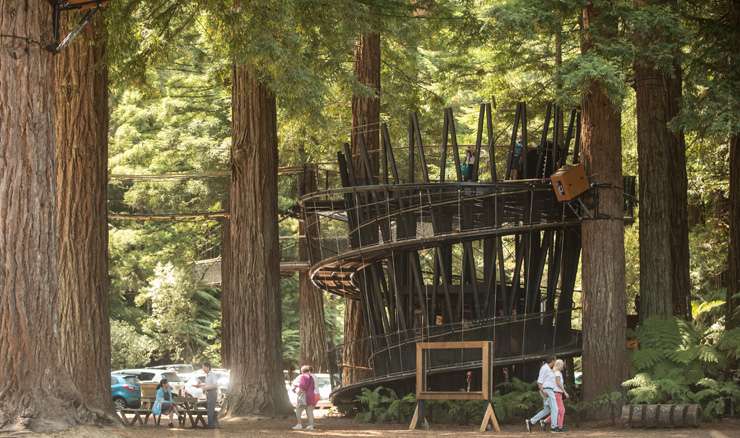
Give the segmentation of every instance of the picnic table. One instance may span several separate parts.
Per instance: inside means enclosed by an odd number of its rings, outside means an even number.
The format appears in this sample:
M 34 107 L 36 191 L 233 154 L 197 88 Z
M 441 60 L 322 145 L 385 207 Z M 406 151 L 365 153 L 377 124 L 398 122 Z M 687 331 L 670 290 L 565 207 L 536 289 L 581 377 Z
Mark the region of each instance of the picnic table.
M 189 420 L 191 428 L 196 428 L 200 424 L 203 428 L 207 427 L 207 409 L 202 406 L 198 406 L 199 401 L 195 398 L 187 396 L 181 396 L 173 395 L 173 402 L 177 407 L 178 424 L 184 427 Z M 147 425 L 150 417 L 153 417 L 156 425 L 160 426 L 161 416 L 153 416 L 151 409 L 155 399 L 146 399 L 142 398 L 141 407 L 133 409 L 129 408 L 121 410 L 119 415 L 126 426 Z M 127 415 L 133 415 L 129 421 Z

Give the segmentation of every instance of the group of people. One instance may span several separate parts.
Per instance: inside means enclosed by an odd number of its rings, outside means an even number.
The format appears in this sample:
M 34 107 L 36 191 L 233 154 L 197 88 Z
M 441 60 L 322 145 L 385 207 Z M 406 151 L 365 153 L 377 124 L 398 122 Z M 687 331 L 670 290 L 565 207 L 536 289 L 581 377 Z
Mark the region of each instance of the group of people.
M 292 390 L 298 395 L 295 410 L 297 422 L 293 429 L 297 430 L 304 429 L 302 422 L 302 416 L 305 411 L 308 421 L 306 430 L 314 430 L 314 420 L 313 411 L 320 398 L 317 382 L 313 375 L 311 366 L 305 365 L 301 367 L 301 372 L 292 383 Z M 217 401 L 218 388 L 216 375 L 211 372 L 211 367 L 210 363 L 204 363 L 202 369 L 205 374 L 205 379 L 200 379 L 196 382 L 188 382 L 188 386 L 200 389 L 205 392 L 207 406 L 208 428 L 218 428 L 218 422 L 215 410 Z M 154 416 L 169 415 L 169 427 L 174 427 L 174 418 L 178 413 L 178 407 L 174 400 L 173 391 L 167 379 L 162 379 L 156 388 L 156 397 L 151 409 Z
M 543 409 L 539 411 L 536 415 L 525 421 L 527 431 L 531 432 L 532 426 L 539 423 L 543 430 L 549 418 L 551 432 L 556 433 L 565 432 L 564 421 L 565 412 L 564 399 L 570 397 L 565 389 L 563 377 L 564 361 L 553 357 L 548 357 L 540 369 L 537 381 L 538 388 L 543 400 Z
M 216 409 L 218 394 L 217 376 L 211 372 L 211 364 L 206 362 L 202 366 L 202 370 L 205 375 L 203 379 L 198 379 L 189 385 L 204 392 L 206 397 L 207 415 L 207 428 L 218 428 L 218 423 Z M 173 419 L 175 415 L 178 415 L 178 407 L 174 400 L 172 389 L 167 379 L 162 379 L 156 388 L 156 393 L 155 400 L 152 406 L 152 414 L 156 416 L 169 415 L 169 427 L 174 427 Z

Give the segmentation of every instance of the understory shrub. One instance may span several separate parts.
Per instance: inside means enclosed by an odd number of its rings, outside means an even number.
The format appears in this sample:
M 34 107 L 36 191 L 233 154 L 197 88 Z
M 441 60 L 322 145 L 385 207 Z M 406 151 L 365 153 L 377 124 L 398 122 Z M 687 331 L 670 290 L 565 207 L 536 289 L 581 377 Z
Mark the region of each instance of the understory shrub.
M 356 417 L 359 421 L 366 422 L 400 422 L 410 420 L 415 408 L 415 394 L 411 393 L 399 398 L 395 391 L 381 386 L 371 390 L 367 388 L 363 388 L 357 399 L 360 404 L 360 410 Z
M 124 368 L 133 368 L 147 365 L 155 348 L 155 341 L 151 338 L 143 334 L 138 333 L 132 324 L 122 321 L 112 320 L 110 324 L 111 336 L 111 366 L 113 370 Z
M 717 327 L 702 328 L 694 323 L 675 318 L 665 319 L 652 318 L 643 322 L 637 331 L 640 348 L 632 353 L 632 364 L 635 375 L 623 383 L 623 387 L 627 389 L 627 399 L 632 404 L 646 404 L 663 403 L 667 404 L 696 403 L 701 405 L 704 418 L 709 419 L 726 415 L 730 407 L 740 401 L 740 388 L 734 374 L 728 370 L 730 361 L 736 360 L 740 351 L 740 330 L 736 329 L 727 331 Z
M 409 422 L 415 409 L 416 403 L 415 394 L 411 393 L 400 398 L 393 389 L 378 387 L 372 390 L 363 387 L 361 394 L 356 398 L 360 405 L 359 412 L 356 418 L 363 422 Z M 497 418 L 501 423 L 524 418 L 541 408 L 542 400 L 534 384 L 530 384 L 517 379 L 497 385 L 492 401 Z M 440 424 L 480 424 L 485 410 L 485 402 L 478 400 L 461 401 L 457 400 L 435 400 L 425 402 L 426 416 L 430 422 Z

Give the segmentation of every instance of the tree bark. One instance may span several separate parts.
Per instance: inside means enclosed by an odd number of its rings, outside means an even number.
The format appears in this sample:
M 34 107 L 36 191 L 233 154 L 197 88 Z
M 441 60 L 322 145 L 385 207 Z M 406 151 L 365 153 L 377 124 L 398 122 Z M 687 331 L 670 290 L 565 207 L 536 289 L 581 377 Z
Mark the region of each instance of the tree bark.
M 352 162 L 358 176 L 363 180 L 376 181 L 378 165 L 380 106 L 380 63 L 381 59 L 380 34 L 376 33 L 363 34 L 358 40 L 354 52 L 354 69 L 357 81 L 369 89 L 374 94 L 354 93 L 352 97 L 352 132 L 351 141 L 353 157 L 348 157 Z M 347 299 L 345 305 L 344 345 L 342 362 L 344 366 L 343 384 L 352 383 L 367 375 L 369 352 L 368 343 L 364 340 L 368 335 L 362 306 L 359 301 Z M 372 159 L 373 175 L 367 175 L 358 158 L 360 136 L 362 136 Z
M 687 187 L 685 144 L 683 133 L 671 131 L 668 124 L 680 112 L 682 79 L 680 63 L 675 58 L 672 71 L 662 71 L 647 54 L 637 57 L 634 65 L 635 79 L 639 176 L 640 292 L 640 307 L 639 312 L 641 319 L 653 316 L 666 317 L 673 315 L 686 319 L 690 318 L 690 289 L 689 266 Z M 644 35 L 636 35 L 637 47 L 655 44 L 655 38 L 666 38 L 660 30 L 652 30 Z M 652 3 L 670 3 L 663 0 L 658 0 Z M 638 6 L 646 3 L 638 0 Z
M 227 341 L 231 336 L 228 331 L 229 327 L 224 322 L 232 320 L 233 317 L 230 312 L 231 308 L 225 305 L 228 294 L 228 288 L 230 276 L 231 255 L 230 232 L 230 222 L 228 218 L 224 218 L 221 222 L 222 230 L 221 259 L 221 298 L 222 302 L 221 309 L 221 316 L 222 320 L 221 331 L 221 355 L 222 365 L 229 370 L 232 366 L 229 362 L 231 355 L 228 349 L 229 345 Z M 228 205 L 230 197 L 225 200 L 225 205 Z
M 279 248 L 277 214 L 277 172 L 278 164 L 276 100 L 274 95 L 249 66 L 237 65 L 233 68 L 230 210 L 230 237 L 231 257 L 223 305 L 227 309 L 223 323 L 228 364 L 231 368 L 231 388 L 229 397 L 229 413 L 236 416 L 252 414 L 277 415 L 292 411 L 285 389 L 282 370 L 281 311 Z
M 727 289 L 726 312 L 726 329 L 729 330 L 740 325 L 740 316 L 738 313 L 738 300 L 734 297 L 740 293 L 740 135 L 736 133 L 730 139 L 730 225 L 729 233 L 730 237 L 728 268 L 729 274 L 729 283 Z
M 308 273 L 303 271 L 299 273 L 300 349 L 300 364 L 307 364 L 312 366 L 316 372 L 324 372 L 328 370 L 327 344 L 328 340 L 326 330 L 323 302 L 323 292 L 314 286 Z M 299 234 L 303 237 L 300 242 L 299 250 L 300 260 L 309 260 L 309 251 L 318 254 L 319 248 L 309 249 L 309 245 L 318 245 L 318 218 L 312 215 L 307 222 L 299 221 Z M 305 165 L 299 192 L 302 196 L 316 191 L 316 174 L 313 166 Z
M 740 132 L 733 132 L 730 138 L 730 182 L 729 186 L 730 208 L 730 213 L 728 269 L 728 285 L 726 295 L 726 329 L 729 330 L 740 326 L 740 301 L 736 296 L 740 291 Z M 734 29 L 736 36 L 740 27 L 740 0 L 733 0 L 729 7 L 729 12 L 726 19 L 730 24 L 729 28 Z M 728 71 L 737 72 L 740 63 L 737 56 L 728 56 L 729 66 Z
M 367 88 L 364 93 L 354 93 L 352 97 L 352 150 L 354 155 L 359 154 L 358 145 L 359 141 L 358 137 L 363 136 L 371 157 L 374 174 L 369 176 L 355 158 L 355 169 L 362 169 L 357 173 L 373 182 L 377 182 L 378 157 L 379 145 L 380 99 L 381 81 L 380 77 L 381 59 L 380 34 L 376 33 L 368 33 L 360 37 L 355 47 L 354 58 L 354 70 L 357 81 Z
M 62 359 L 88 407 L 104 412 L 112 412 L 109 372 L 111 365 L 108 286 L 107 172 L 108 101 L 104 25 L 103 17 L 97 16 L 77 37 L 74 41 L 55 57 L 55 128 L 56 136 L 57 220 L 60 235 L 58 252 L 60 311 L 59 318 Z M 79 20 L 78 14 L 67 13 L 62 15 L 62 28 L 67 30 Z
M 42 47 L 51 39 L 51 8 L 48 1 L 0 0 L 0 30 L 2 46 L 0 53 L 0 377 L 0 432 L 29 428 L 42 431 L 60 429 L 86 420 L 87 409 L 80 408 L 81 398 L 61 360 L 57 255 L 58 235 L 55 219 L 56 201 L 55 165 L 53 60 L 51 54 Z
M 606 392 L 618 390 L 625 374 L 626 352 L 625 266 L 624 251 L 623 204 L 621 161 L 621 109 L 610 100 L 604 85 L 596 80 L 592 80 L 582 97 L 582 156 L 588 173 L 594 182 L 610 185 L 599 190 L 599 217 L 582 223 L 582 241 L 583 251 L 582 266 L 583 296 L 583 354 L 584 398 L 589 401 Z M 617 20 L 597 8 L 589 0 L 583 10 L 584 30 L 581 49 L 586 54 L 595 49 L 592 41 L 594 34 L 603 39 L 616 34 Z

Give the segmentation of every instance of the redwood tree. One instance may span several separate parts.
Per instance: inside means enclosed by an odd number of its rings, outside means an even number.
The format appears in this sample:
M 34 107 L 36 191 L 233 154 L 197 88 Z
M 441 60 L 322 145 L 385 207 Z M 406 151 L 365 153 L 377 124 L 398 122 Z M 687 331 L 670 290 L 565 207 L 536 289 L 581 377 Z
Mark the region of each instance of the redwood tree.
M 359 153 L 358 145 L 360 136 L 364 137 L 365 144 L 370 151 L 373 159 L 373 170 L 377 169 L 377 154 L 371 152 L 379 150 L 380 92 L 380 64 L 381 60 L 380 33 L 368 33 L 361 36 L 356 43 L 354 54 L 354 70 L 357 81 L 367 89 L 352 94 L 352 133 L 351 137 L 352 153 L 357 157 Z M 345 309 L 343 364 L 350 368 L 345 368 L 344 383 L 352 383 L 363 376 L 362 370 L 367 367 L 369 354 L 368 345 L 364 340 L 368 335 L 362 307 L 360 301 L 347 299 Z M 364 167 L 360 165 L 358 159 L 353 159 L 353 165 L 362 179 L 372 181 L 377 174 L 376 170 L 373 175 L 365 175 Z
M 57 190 L 57 221 L 59 228 L 59 317 L 62 358 L 88 407 L 103 411 L 112 410 L 109 377 L 111 360 L 108 309 L 108 238 L 106 192 L 107 188 L 107 157 L 108 115 L 107 70 L 105 54 L 104 20 L 98 15 L 77 37 L 71 44 L 55 56 L 55 113 Z M 67 13 L 62 16 L 62 29 L 68 29 L 80 19 L 75 14 Z
M 620 134 L 621 122 L 620 106 L 612 100 L 607 90 L 606 78 L 595 77 L 590 80 L 582 98 L 582 157 L 588 173 L 594 182 L 605 185 L 599 192 L 599 216 L 582 223 L 583 345 L 584 399 L 593 399 L 602 394 L 619 388 L 625 374 L 626 348 L 625 274 L 621 142 Z M 583 9 L 582 53 L 584 57 L 605 61 L 600 47 L 594 44 L 594 39 L 604 40 L 617 35 L 617 21 L 613 13 L 613 5 L 603 1 L 598 2 L 588 1 Z
M 224 336 L 223 343 L 231 373 L 231 387 L 229 397 L 229 414 L 234 415 L 261 414 L 274 415 L 291 412 L 283 380 L 281 328 L 280 259 L 277 216 L 277 178 L 278 158 L 276 97 L 250 66 L 239 64 L 232 69 L 232 127 L 229 243 L 231 256 L 224 282 L 228 282 L 222 299 Z
M 730 140 L 730 242 L 728 266 L 729 274 L 729 282 L 726 295 L 727 295 L 726 327 L 728 330 L 736 327 L 740 325 L 740 315 L 738 315 L 738 300 L 735 295 L 740 294 L 740 134 L 735 133 Z
M 675 6 L 675 0 L 637 0 L 638 12 L 657 19 L 645 19 L 645 28 L 637 29 L 635 40 L 640 52 L 634 63 L 635 80 L 639 177 L 640 290 L 641 306 L 639 313 L 642 319 L 654 316 L 669 316 L 690 317 L 690 295 L 686 157 L 683 133 L 673 131 L 668 124 L 679 114 L 681 101 L 682 74 L 677 52 L 674 30 L 668 15 L 657 7 Z M 669 47 L 668 59 L 673 58 L 667 65 L 658 65 L 659 47 Z
M 310 364 L 316 372 L 328 371 L 329 367 L 327 353 L 327 336 L 324 313 L 323 298 L 323 292 L 314 286 L 307 271 L 300 271 L 299 276 L 299 309 L 300 321 L 299 325 L 300 341 L 300 364 Z M 308 217 L 306 222 L 301 221 L 299 225 L 299 233 L 303 238 L 299 246 L 300 260 L 309 260 L 309 252 L 318 254 L 318 216 L 314 214 Z M 304 165 L 304 170 L 301 177 L 299 193 L 303 195 L 316 191 L 316 173 L 313 166 Z M 313 248 L 308 247 L 313 244 Z
M 225 305 L 227 299 L 229 294 L 228 291 L 230 275 L 231 254 L 230 235 L 230 222 L 228 218 L 224 218 L 221 222 L 222 231 L 221 254 L 221 310 L 222 325 L 221 326 L 221 340 L 222 338 L 221 353 L 222 365 L 226 368 L 232 368 L 229 362 L 231 355 L 228 349 L 229 345 L 226 341 L 232 336 L 228 333 L 228 326 L 224 323 L 232 319 L 229 307 Z M 228 205 L 228 198 L 224 201 L 224 205 Z
M 57 258 L 58 235 L 55 221 L 56 193 L 54 160 L 55 148 L 53 114 L 54 108 L 53 55 L 43 47 L 50 37 L 52 11 L 49 2 L 41 0 L 7 0 L 0 3 L 0 30 L 2 45 L 0 55 L 0 431 L 29 428 L 40 430 L 57 429 L 83 420 L 84 409 L 78 409 L 81 399 L 61 361 L 61 354 Z

